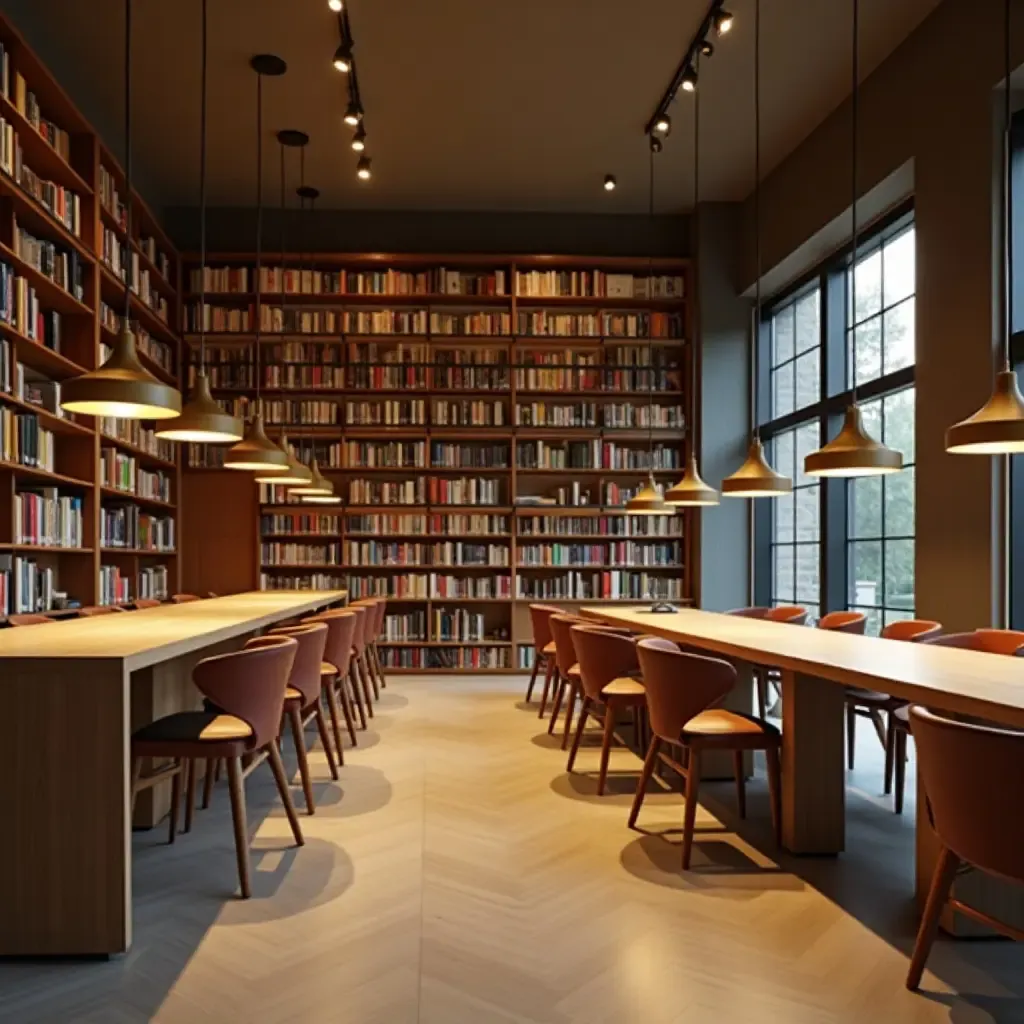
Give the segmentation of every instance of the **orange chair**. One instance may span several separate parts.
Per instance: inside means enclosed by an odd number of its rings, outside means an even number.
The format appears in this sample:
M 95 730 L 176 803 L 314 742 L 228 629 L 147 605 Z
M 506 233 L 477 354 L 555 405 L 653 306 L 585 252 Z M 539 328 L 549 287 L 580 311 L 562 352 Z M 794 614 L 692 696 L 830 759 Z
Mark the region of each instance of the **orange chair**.
M 21 613 L 8 616 L 6 621 L 11 627 L 16 627 L 55 623 L 57 620 L 45 615 L 33 613 Z
M 78 609 L 78 617 L 92 617 L 116 613 L 120 613 L 126 611 L 123 607 L 112 605 L 103 605 L 99 606 L 89 606 Z
M 555 647 L 550 625 L 550 618 L 562 612 L 558 607 L 539 604 L 530 604 L 529 609 L 535 652 L 532 671 L 526 695 L 526 703 L 531 700 L 539 669 L 543 666 L 545 670 L 545 678 L 540 709 L 538 717 L 543 717 L 546 707 L 555 671 Z
M 861 635 L 865 633 L 867 619 L 865 613 L 854 611 L 836 611 L 827 614 L 820 619 L 817 625 L 818 629 L 857 635 Z
M 170 599 L 171 603 L 176 604 L 180 604 L 194 602 L 202 599 L 197 595 L 181 593 L 183 594 L 174 594 Z
M 163 602 L 156 599 L 150 599 L 140 598 L 132 602 L 135 610 L 141 610 L 150 608 L 159 607 Z
M 799 625 L 805 625 L 808 614 L 806 608 L 796 605 L 782 605 L 773 607 L 754 606 L 734 609 L 726 614 L 742 617 L 756 618 L 761 620 Z M 774 687 L 778 693 L 781 689 L 781 675 L 778 669 L 767 666 L 753 666 L 753 673 L 757 691 L 758 708 L 761 719 L 767 716 L 769 686 Z

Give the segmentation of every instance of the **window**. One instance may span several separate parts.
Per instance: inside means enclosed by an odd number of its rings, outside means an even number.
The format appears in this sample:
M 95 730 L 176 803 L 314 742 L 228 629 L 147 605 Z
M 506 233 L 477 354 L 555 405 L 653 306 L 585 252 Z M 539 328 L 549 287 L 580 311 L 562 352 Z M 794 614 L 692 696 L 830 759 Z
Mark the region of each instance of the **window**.
M 771 316 L 771 418 L 776 419 L 816 403 L 820 396 L 820 294 L 816 287 L 813 291 L 791 301 Z

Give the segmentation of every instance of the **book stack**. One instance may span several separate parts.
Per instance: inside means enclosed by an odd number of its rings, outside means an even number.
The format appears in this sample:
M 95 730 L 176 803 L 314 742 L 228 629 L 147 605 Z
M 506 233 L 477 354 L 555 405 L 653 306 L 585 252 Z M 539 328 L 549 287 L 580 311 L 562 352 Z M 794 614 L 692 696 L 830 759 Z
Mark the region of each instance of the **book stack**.
M 0 554 L 0 611 L 6 615 L 49 611 L 55 607 L 56 584 L 56 573 L 52 567 L 42 567 L 33 559 L 11 554 Z
M 13 533 L 15 543 L 68 548 L 79 548 L 83 546 L 83 519 L 84 503 L 82 497 L 61 495 L 56 488 L 48 487 L 35 490 L 20 491 L 15 495 Z
M 37 238 L 19 225 L 15 215 L 13 227 L 13 246 L 15 254 L 81 302 L 84 297 L 83 270 L 79 255 L 75 250 L 67 250 L 48 240 Z
M 27 413 L 17 413 L 10 409 L 0 407 L 0 458 L 4 461 L 46 470 L 54 472 L 55 450 L 53 433 L 40 426 L 38 415 Z
M 99 572 L 98 605 L 119 605 L 128 603 L 131 599 L 129 579 L 123 575 L 119 567 L 108 565 L 101 565 Z
M 145 567 L 139 571 L 137 579 L 137 597 L 141 599 L 151 599 L 166 600 L 169 595 L 168 576 L 167 566 Z
M 25 278 L 21 277 L 7 264 L 0 262 L 0 319 L 12 326 L 23 335 L 55 351 L 60 351 L 61 335 L 61 317 L 55 312 L 43 308 L 34 289 Z

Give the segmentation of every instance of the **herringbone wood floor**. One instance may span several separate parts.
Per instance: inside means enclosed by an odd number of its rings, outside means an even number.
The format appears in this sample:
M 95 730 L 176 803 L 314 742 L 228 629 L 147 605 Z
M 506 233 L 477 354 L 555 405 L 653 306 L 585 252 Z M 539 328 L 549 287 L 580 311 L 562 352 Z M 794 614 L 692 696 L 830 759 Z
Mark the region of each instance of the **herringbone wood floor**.
M 194 832 L 166 848 L 163 829 L 135 836 L 136 939 L 131 954 L 110 963 L 0 964 L 0 1021 L 33 1022 L 332 1022 L 340 1024 L 633 1024 L 834 1024 L 1024 1020 L 1024 951 L 1010 943 L 939 943 L 921 996 L 903 990 L 907 951 L 912 939 L 912 828 L 887 811 L 876 772 L 863 771 L 852 779 L 848 853 L 838 860 L 780 860 L 768 839 L 764 783 L 751 783 L 749 829 L 734 833 L 732 785 L 708 786 L 692 873 L 678 872 L 678 833 L 642 835 L 624 828 L 637 759 L 624 750 L 613 755 L 614 795 L 598 800 L 591 777 L 564 775 L 564 755 L 552 747 L 534 712 L 517 706 L 522 689 L 518 679 L 394 678 L 362 747 L 350 753 L 340 784 L 330 784 L 322 756 L 314 755 L 319 812 L 303 819 L 307 846 L 294 850 L 266 768 L 249 779 L 250 825 L 254 833 L 254 899 L 237 902 L 227 793 L 219 787 L 212 810 L 198 813 Z M 655 793 L 646 802 L 640 824 L 654 833 L 679 828 L 682 800 L 672 793 Z M 592 748 L 581 755 L 581 771 L 597 766 Z M 877 743 L 865 728 L 860 750 Z

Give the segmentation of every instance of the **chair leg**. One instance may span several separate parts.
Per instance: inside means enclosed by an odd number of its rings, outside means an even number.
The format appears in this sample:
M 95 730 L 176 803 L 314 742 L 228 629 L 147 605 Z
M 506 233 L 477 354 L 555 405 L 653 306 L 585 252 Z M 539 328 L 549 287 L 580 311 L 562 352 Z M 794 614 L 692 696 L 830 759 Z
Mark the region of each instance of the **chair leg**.
M 372 646 L 373 657 L 379 676 L 381 689 L 386 688 L 387 684 L 382 661 L 380 657 L 377 642 L 375 640 Z
M 613 701 L 607 700 L 604 707 L 604 725 L 601 750 L 597 792 L 598 797 L 603 795 L 605 789 L 610 751 L 613 738 L 617 709 Z
M 848 770 L 853 770 L 855 761 L 856 729 L 857 714 L 855 706 L 851 704 L 846 704 L 846 732 L 847 754 L 847 766 Z
M 683 832 L 682 859 L 682 869 L 687 871 L 690 867 L 700 775 L 700 748 L 690 748 L 686 777 L 684 798 L 685 802 Z
M 886 796 L 892 792 L 896 735 L 897 730 L 894 724 L 894 714 L 890 711 L 887 718 L 884 771 L 884 779 L 883 791 Z
M 354 660 L 350 664 L 348 680 L 359 716 L 362 730 L 367 730 L 367 719 L 366 710 L 363 703 L 363 698 L 360 691 L 360 685 L 357 676 L 357 671 Z
M 288 701 L 287 710 L 291 725 L 292 734 L 304 796 L 308 812 L 311 816 L 315 811 L 315 806 L 304 734 L 303 735 L 302 716 L 298 701 Z
M 645 796 L 646 787 L 653 773 L 656 763 L 661 741 L 657 736 L 652 736 L 643 767 L 641 775 L 631 808 L 628 823 L 628 828 L 634 828 Z
M 353 657 L 352 662 L 356 670 L 355 678 L 361 688 L 363 703 L 366 713 L 369 718 L 375 717 L 372 693 L 369 683 L 364 672 L 364 663 L 362 657 Z
M 189 833 L 192 828 L 195 804 L 196 790 L 196 758 L 189 758 L 186 763 L 185 809 L 184 826 L 183 832 Z
M 217 759 L 213 759 L 207 758 L 203 789 L 202 806 L 203 809 L 208 809 L 210 805 L 215 777 L 215 766 Z
M 134 755 L 131 760 L 131 769 L 130 812 L 133 817 L 138 789 L 138 784 L 141 778 L 142 770 L 142 759 Z
M 906 987 L 913 991 L 919 987 L 924 968 L 934 941 L 942 911 L 948 899 L 951 887 L 960 862 L 958 857 L 948 848 L 943 846 L 939 855 L 916 940 L 906 981 Z
M 869 712 L 869 717 L 878 737 L 883 750 L 887 747 L 887 743 L 886 728 L 880 713 L 878 710 L 872 709 Z
M 551 717 L 549 721 L 547 732 L 552 734 L 560 712 L 567 685 L 567 680 L 561 677 L 561 673 L 556 671 L 556 678 L 554 700 Z
M 584 695 L 582 705 L 580 717 L 577 726 L 573 742 L 567 763 L 567 772 L 572 773 L 586 723 L 590 710 L 591 703 L 590 698 Z
M 777 846 L 782 847 L 781 791 L 780 751 L 776 745 L 765 750 L 772 823 Z
M 576 705 L 580 694 L 580 686 L 575 682 L 570 682 L 568 688 L 568 695 L 561 747 L 563 751 L 567 748 L 574 718 Z
M 241 898 L 248 899 L 251 895 L 246 811 L 244 787 L 240 757 L 226 758 L 232 813 Z
M 339 678 L 337 682 L 337 693 L 351 743 L 353 747 L 357 745 L 357 740 L 352 699 L 346 684 L 346 680 Z
M 746 819 L 746 800 L 744 752 L 741 749 L 734 751 L 734 768 L 736 784 L 739 815 L 741 819 Z
M 897 730 L 894 745 L 894 764 L 895 780 L 894 809 L 896 814 L 902 814 L 904 800 L 907 751 L 907 733 L 903 730 Z
M 364 680 L 364 685 L 372 689 L 373 696 L 373 700 L 379 700 L 380 695 L 378 681 L 370 670 L 365 650 L 359 654 L 360 665 Z M 367 689 L 367 696 L 369 702 L 369 689 Z
M 767 670 L 762 667 L 758 667 L 755 671 L 759 715 L 763 719 L 767 717 Z
M 339 766 L 343 766 L 345 762 L 343 750 L 337 694 L 332 686 L 327 686 L 326 691 L 326 697 L 335 744 L 336 755 Z
M 220 782 L 223 760 L 219 758 L 215 760 L 214 782 Z
M 315 711 L 315 719 L 321 742 L 328 764 L 329 770 L 333 780 L 337 780 L 339 776 L 338 769 L 332 745 L 323 713 L 322 702 L 318 699 Z
M 298 817 L 292 800 L 280 751 L 276 738 L 267 745 L 267 750 L 271 767 L 291 828 L 297 846 L 304 846 L 304 839 Z
M 530 702 L 537 678 L 542 657 L 539 652 L 535 652 L 535 657 L 525 699 L 526 703 Z
M 177 770 L 172 779 L 172 792 L 170 810 L 168 844 L 174 844 L 178 828 L 179 812 L 179 806 L 181 802 L 181 783 L 182 761 L 179 757 L 175 762 Z
M 545 674 L 545 678 L 540 708 L 538 714 L 538 718 L 543 718 L 550 692 L 554 675 L 555 669 L 554 659 L 550 657 L 545 657 L 546 663 Z

